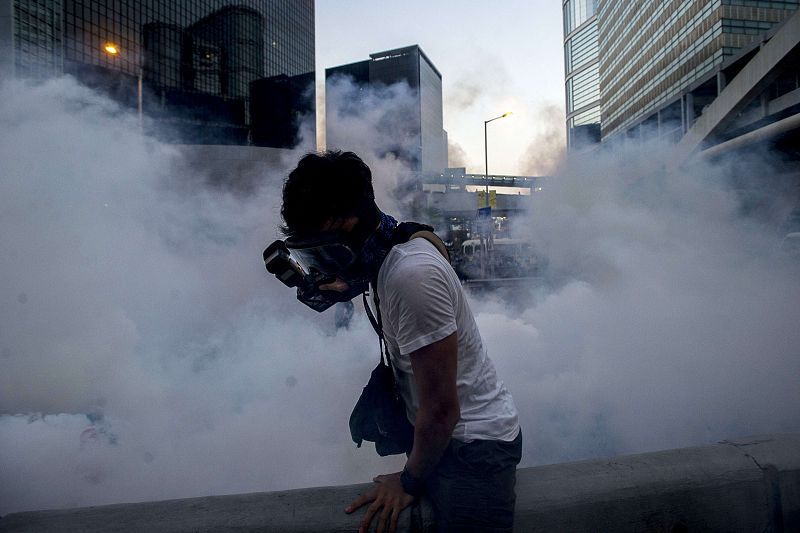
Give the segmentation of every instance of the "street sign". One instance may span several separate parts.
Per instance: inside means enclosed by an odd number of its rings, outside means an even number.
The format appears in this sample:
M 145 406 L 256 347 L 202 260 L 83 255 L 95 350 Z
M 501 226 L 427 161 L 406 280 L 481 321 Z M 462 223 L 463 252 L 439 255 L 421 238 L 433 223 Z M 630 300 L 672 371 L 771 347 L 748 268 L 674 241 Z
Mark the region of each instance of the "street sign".
M 486 195 L 485 191 L 477 191 L 478 204 L 478 208 L 483 208 L 487 206 L 486 199 Z M 490 190 L 489 193 L 489 207 L 497 209 L 497 195 L 496 190 Z
M 488 234 L 490 228 L 492 223 L 492 207 L 482 207 L 477 210 L 477 215 L 478 229 L 480 234 Z

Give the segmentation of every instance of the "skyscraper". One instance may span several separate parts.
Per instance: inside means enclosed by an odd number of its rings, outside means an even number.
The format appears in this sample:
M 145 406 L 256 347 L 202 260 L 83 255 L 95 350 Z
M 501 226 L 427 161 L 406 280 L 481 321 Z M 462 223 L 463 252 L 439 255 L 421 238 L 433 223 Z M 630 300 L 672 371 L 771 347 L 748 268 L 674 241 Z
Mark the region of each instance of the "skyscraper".
M 371 54 L 369 60 L 326 69 L 326 88 L 344 78 L 348 78 L 358 86 L 376 89 L 399 83 L 407 83 L 413 100 L 408 113 L 404 113 L 400 131 L 395 132 L 396 138 L 411 138 L 411 143 L 399 143 L 394 147 L 386 147 L 407 164 L 411 171 L 418 174 L 441 173 L 447 166 L 446 134 L 443 129 L 442 76 L 419 46 L 412 46 Z M 348 102 L 332 102 L 326 97 L 326 135 L 328 148 L 349 148 L 341 145 L 342 141 L 336 122 L 338 117 L 359 113 L 359 96 L 353 94 Z M 379 123 L 375 128 L 382 128 Z
M 798 0 L 676 0 L 665 1 L 647 0 L 634 3 L 629 0 L 603 0 L 598 13 L 602 139 L 616 135 L 676 98 L 696 81 L 717 69 L 723 61 L 779 22 L 788 18 L 798 7 Z
M 112 97 L 123 105 L 141 110 L 152 133 L 168 141 L 207 144 L 262 144 L 279 147 L 293 146 L 297 139 L 298 122 L 305 114 L 313 132 L 315 102 L 314 91 L 314 0 L 190 0 L 179 2 L 156 0 L 107 2 L 103 0 L 3 0 L 0 4 L 0 44 L 11 59 L 4 70 L 19 77 L 41 79 L 66 73 Z M 276 91 L 283 96 L 279 104 L 292 108 L 270 109 Z M 268 136 L 253 133 L 269 130 Z M 281 81 L 286 78 L 293 80 L 289 85 Z
M 602 0 L 563 0 L 566 108 L 568 147 L 578 148 L 588 142 L 605 141 L 625 133 L 635 125 L 637 134 L 641 128 L 655 127 L 673 140 L 679 139 L 692 119 L 686 113 L 693 115 L 692 104 L 679 101 L 693 86 L 719 70 L 724 62 L 781 21 L 786 20 L 798 7 L 800 0 L 681 0 L 658 1 Z M 708 98 L 716 97 L 724 83 L 723 78 Z

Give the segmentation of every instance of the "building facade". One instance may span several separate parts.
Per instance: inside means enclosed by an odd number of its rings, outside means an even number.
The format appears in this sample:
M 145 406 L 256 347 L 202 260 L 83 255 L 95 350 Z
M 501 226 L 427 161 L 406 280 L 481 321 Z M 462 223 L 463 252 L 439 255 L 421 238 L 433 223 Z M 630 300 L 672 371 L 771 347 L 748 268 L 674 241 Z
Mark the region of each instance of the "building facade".
M 565 77 L 567 144 L 569 149 L 577 149 L 600 142 L 600 87 L 597 0 L 564 0 L 563 5 Z
M 670 139 L 677 142 L 695 116 L 694 103 L 689 103 L 681 102 L 682 95 L 691 93 L 699 98 L 696 104 L 702 107 L 705 96 L 694 88 L 722 67 L 726 62 L 798 9 L 799 0 L 644 0 L 640 2 L 624 0 L 563 0 L 567 148 L 576 149 L 646 129 L 656 127 Z M 710 99 L 720 92 L 714 87 Z
M 179 2 L 163 0 L 3 0 L 0 15 L 0 43 L 10 59 L 3 68 L 7 74 L 36 80 L 67 74 L 115 99 L 124 106 L 136 109 L 145 117 L 145 128 L 163 140 L 193 144 L 253 144 L 284 148 L 297 144 L 299 122 L 305 118 L 313 133 L 315 107 L 314 82 L 314 0 L 190 0 Z M 270 102 L 278 101 L 291 109 L 272 109 Z
M 601 121 L 602 139 L 613 137 L 672 101 L 693 84 L 721 66 L 723 62 L 778 23 L 788 18 L 798 7 L 798 0 L 680 0 L 632 2 L 628 0 L 603 0 L 599 6 L 598 21 Z M 678 115 L 670 118 L 677 124 L 681 120 Z
M 399 126 L 399 131 L 393 132 L 395 137 L 411 140 L 393 147 L 385 147 L 405 163 L 412 172 L 419 174 L 441 173 L 447 166 L 446 133 L 443 128 L 442 77 L 440 73 L 418 45 L 372 54 L 368 60 L 326 69 L 326 88 L 346 77 L 358 87 L 378 90 L 399 83 L 406 83 L 413 99 L 408 112 L 403 112 L 402 124 L 392 124 L 393 129 Z M 347 148 L 336 121 L 341 117 L 356 114 L 360 111 L 360 98 L 364 91 L 355 91 L 349 101 L 332 101 L 326 97 L 326 143 L 329 148 Z

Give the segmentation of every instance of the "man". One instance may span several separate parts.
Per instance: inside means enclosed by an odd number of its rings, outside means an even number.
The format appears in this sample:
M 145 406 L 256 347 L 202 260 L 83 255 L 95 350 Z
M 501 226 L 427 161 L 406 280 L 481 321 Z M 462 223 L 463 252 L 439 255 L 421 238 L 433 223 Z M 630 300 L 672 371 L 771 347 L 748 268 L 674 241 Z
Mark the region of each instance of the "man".
M 299 246 L 310 262 L 328 260 L 333 253 L 317 243 L 337 242 L 353 252 L 354 258 L 341 270 L 315 287 L 325 301 L 347 301 L 369 289 L 370 280 L 375 282 L 385 340 L 407 414 L 414 427 L 414 441 L 404 471 L 375 477 L 375 485 L 345 508 L 348 514 L 369 503 L 358 531 L 366 532 L 375 517 L 379 531 L 395 531 L 399 514 L 419 496 L 426 493 L 433 503 L 438 531 L 511 531 L 513 526 L 515 470 L 521 456 L 521 433 L 513 400 L 504 385 L 497 378 L 459 282 L 449 263 L 431 242 L 421 237 L 392 246 L 392 237 L 398 222 L 378 209 L 375 203 L 370 170 L 354 153 L 331 151 L 303 156 L 284 184 L 282 205 L 283 229 L 290 241 L 310 243 Z

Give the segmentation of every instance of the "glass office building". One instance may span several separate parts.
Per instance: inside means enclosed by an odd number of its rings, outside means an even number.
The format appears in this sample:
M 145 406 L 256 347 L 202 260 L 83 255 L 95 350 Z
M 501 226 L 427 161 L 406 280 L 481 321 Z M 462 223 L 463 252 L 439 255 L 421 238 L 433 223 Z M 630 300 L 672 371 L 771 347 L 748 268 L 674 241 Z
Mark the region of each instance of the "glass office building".
M 385 147 L 407 164 L 412 173 L 439 174 L 447 167 L 446 135 L 443 128 L 442 76 L 419 46 L 408 47 L 372 54 L 368 60 L 326 69 L 326 84 L 335 83 L 337 77 L 347 77 L 358 85 L 375 87 L 388 86 L 400 82 L 408 83 L 413 95 L 412 109 L 399 111 L 394 115 L 403 115 L 401 130 L 394 132 L 392 136 L 409 142 L 398 142 L 396 146 Z M 326 105 L 326 135 L 328 148 L 342 148 L 336 121 L 339 116 L 359 113 L 359 101 L 332 102 L 328 101 Z
M 82 82 L 111 96 L 126 107 L 141 109 L 152 133 L 168 141 L 204 144 L 251 144 L 289 148 L 297 142 L 298 121 L 305 116 L 314 128 L 314 0 L 186 0 L 178 2 L 163 0 L 13 0 L 13 47 L 14 75 L 37 79 L 70 73 Z
M 628 0 L 603 0 L 598 13 L 599 63 L 602 140 L 623 131 L 672 101 L 695 82 L 712 72 L 729 56 L 733 55 L 759 35 L 785 19 L 798 7 L 798 0 L 677 0 L 632 2 Z
M 567 144 L 569 149 L 579 149 L 588 145 L 600 142 L 600 96 L 597 0 L 564 0 L 563 5 L 565 78 L 567 135 Z
M 7 24 L 5 29 L 11 38 L 12 47 L 9 51 L 14 72 L 21 77 L 40 79 L 61 74 L 63 70 L 63 53 L 64 47 L 63 24 L 63 3 L 44 0 L 26 2 L 16 0 L 12 3 L 11 11 L 6 18 Z

